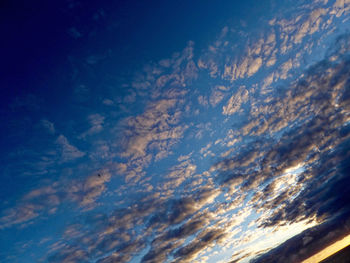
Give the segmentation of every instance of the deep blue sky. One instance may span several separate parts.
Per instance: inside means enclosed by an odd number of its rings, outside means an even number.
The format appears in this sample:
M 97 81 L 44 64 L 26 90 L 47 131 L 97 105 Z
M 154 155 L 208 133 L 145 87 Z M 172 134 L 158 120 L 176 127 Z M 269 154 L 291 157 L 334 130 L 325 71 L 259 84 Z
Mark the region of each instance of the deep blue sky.
M 91 1 L 84 3 L 69 1 L 37 1 L 33 3 L 23 1 L 5 2 L 1 17 L 1 30 L 6 37 L 2 40 L 2 72 L 6 73 L 1 77 L 2 94 L 3 122 L 22 117 L 39 120 L 45 115 L 65 119 L 68 114 L 76 114 L 66 105 L 75 102 L 71 100 L 72 89 L 83 77 L 95 90 L 104 91 L 109 84 L 119 78 L 129 78 L 147 62 L 159 60 L 185 47 L 188 41 L 194 41 L 197 49 L 204 49 L 212 38 L 228 23 L 239 27 L 243 23 L 248 23 L 251 29 L 257 26 L 257 18 L 269 11 L 270 5 L 253 1 L 224 1 L 219 5 L 211 1 L 153 1 L 149 2 L 135 1 Z M 41 104 L 40 109 L 28 114 L 26 106 L 18 111 L 8 111 L 8 107 L 15 98 L 27 94 L 39 95 Z M 3 130 L 3 151 L 11 150 L 16 145 L 22 145 L 25 135 L 19 138 L 8 139 L 14 131 L 22 128 L 8 125 Z M 85 60 L 91 53 L 109 57 L 93 69 L 93 75 Z M 82 36 L 72 37 L 71 28 L 76 29 Z M 13 188 L 6 186 L 2 192 L 5 197 Z M 74 67 L 80 67 L 78 76 L 73 76 Z M 112 76 L 110 82 L 106 76 Z M 18 184 L 16 178 L 14 184 Z M 120 94 L 124 93 L 121 89 Z

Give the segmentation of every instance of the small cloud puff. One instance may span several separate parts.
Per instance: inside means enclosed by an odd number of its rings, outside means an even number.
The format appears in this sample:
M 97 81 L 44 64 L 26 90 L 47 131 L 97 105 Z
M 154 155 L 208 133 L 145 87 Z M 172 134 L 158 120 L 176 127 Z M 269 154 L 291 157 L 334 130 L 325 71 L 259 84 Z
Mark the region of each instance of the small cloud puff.
M 56 138 L 56 143 L 58 146 L 61 157 L 60 161 L 63 162 L 69 162 L 75 160 L 75 159 L 83 157 L 85 154 L 86 153 L 82 152 L 77 148 L 69 143 L 68 139 L 63 135 L 59 135 L 57 139 Z

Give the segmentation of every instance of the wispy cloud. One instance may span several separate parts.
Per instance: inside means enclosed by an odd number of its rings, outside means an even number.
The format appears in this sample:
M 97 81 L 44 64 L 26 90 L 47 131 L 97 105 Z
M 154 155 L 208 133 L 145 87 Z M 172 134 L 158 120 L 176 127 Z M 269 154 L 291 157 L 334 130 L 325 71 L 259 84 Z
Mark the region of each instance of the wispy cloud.
M 76 148 L 76 147 L 69 143 L 68 139 L 63 135 L 62 134 L 57 137 L 56 142 L 58 146 L 61 157 L 61 161 L 64 162 L 68 162 L 84 156 L 85 154 L 86 153 L 82 152 Z

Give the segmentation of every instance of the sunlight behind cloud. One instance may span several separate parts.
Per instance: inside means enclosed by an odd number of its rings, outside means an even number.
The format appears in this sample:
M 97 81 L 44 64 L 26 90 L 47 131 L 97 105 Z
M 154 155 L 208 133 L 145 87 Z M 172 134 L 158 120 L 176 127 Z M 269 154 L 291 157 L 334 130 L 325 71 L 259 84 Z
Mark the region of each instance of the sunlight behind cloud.
M 303 172 L 304 170 L 304 162 L 303 164 L 302 162 L 294 166 L 288 168 L 284 170 L 284 173 L 287 174 L 299 174 Z
M 271 227 L 263 229 L 261 228 L 254 230 L 252 240 L 251 242 L 247 240 L 248 242 L 237 247 L 233 247 L 234 251 L 242 251 L 237 257 L 232 258 L 232 260 L 240 258 L 244 254 L 251 254 L 238 262 L 240 263 L 248 263 L 250 260 L 258 255 L 260 251 L 265 251 L 269 249 L 274 247 L 279 244 L 309 228 L 317 225 L 316 220 L 304 220 L 299 222 L 290 224 L 285 226 L 277 227 Z

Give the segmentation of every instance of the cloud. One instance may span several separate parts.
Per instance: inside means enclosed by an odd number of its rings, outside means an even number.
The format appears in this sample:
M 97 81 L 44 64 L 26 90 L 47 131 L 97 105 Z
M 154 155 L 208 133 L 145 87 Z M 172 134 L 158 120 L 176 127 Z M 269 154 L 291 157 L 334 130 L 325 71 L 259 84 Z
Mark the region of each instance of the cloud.
M 250 57 L 243 57 L 241 61 L 240 62 L 225 66 L 223 77 L 228 78 L 230 78 L 232 82 L 233 81 L 240 78 L 250 77 L 256 73 L 260 68 L 262 65 L 263 61 L 261 57 L 252 57 L 248 56 Z
M 208 228 L 199 233 L 196 237 L 194 241 L 191 242 L 187 245 L 181 248 L 176 252 L 174 256 L 175 258 L 175 262 L 190 262 L 204 249 L 211 245 L 215 242 L 219 242 L 220 240 L 224 238 L 225 234 L 224 230 L 220 229 L 212 229 Z
M 103 126 L 105 118 L 106 117 L 99 115 L 101 114 L 90 114 L 87 118 L 91 126 L 90 128 L 79 136 L 79 138 L 86 138 L 86 136 L 88 136 L 99 133 L 100 132 L 103 130 Z
M 226 106 L 223 106 L 223 114 L 226 115 L 231 115 L 237 112 L 241 109 L 241 106 L 242 104 L 247 102 L 248 100 L 249 93 L 247 89 L 243 86 L 241 87 L 240 87 L 236 94 L 231 97 L 228 102 Z
M 349 131 L 348 52 L 347 38 L 339 39 L 325 59 L 314 65 L 289 84 L 278 81 L 289 78 L 300 65 L 300 59 L 308 50 L 295 54 L 291 52 L 293 45 L 300 45 L 311 34 L 323 28 L 325 11 L 306 9 L 288 21 L 276 18 L 262 35 L 243 40 L 241 54 L 233 53 L 231 39 L 233 30 L 226 27 L 196 63 L 194 59 L 194 44 L 190 42 L 185 49 L 169 58 L 144 67 L 143 71 L 127 85 L 130 95 L 103 101 L 104 105 L 135 106 L 138 114 L 130 115 L 133 110 L 125 109 L 126 117 L 118 122 L 110 132 L 115 134 L 113 143 L 100 139 L 90 143 L 95 147 L 89 152 L 82 152 L 63 135 L 59 135 L 55 142 L 56 151 L 51 154 L 59 157 L 51 162 L 66 166 L 58 181 L 45 182 L 46 186 L 34 189 L 20 199 L 17 206 L 4 212 L 0 220 L 4 227 L 29 225 L 38 217 L 56 213 L 61 204 L 75 204 L 83 223 L 69 225 L 58 243 L 53 244 L 47 255 L 48 262 L 128 262 L 135 256 L 143 262 L 161 262 L 167 260 L 178 262 L 194 262 L 203 258 L 215 246 L 224 250 L 249 248 L 235 255 L 241 259 L 255 256 L 276 243 L 266 244 L 263 250 L 257 245 L 261 238 L 299 223 L 302 229 L 309 226 L 300 222 L 315 220 L 322 222 L 333 220 L 334 215 L 346 215 L 349 201 L 346 194 L 349 190 L 347 178 L 349 157 Z M 110 118 L 106 113 L 90 113 L 87 119 L 89 125 L 79 140 L 103 131 L 109 133 Z M 197 100 L 208 113 L 222 107 L 222 115 L 204 123 L 191 123 L 188 118 Z M 196 86 L 208 77 L 220 79 L 207 94 L 203 94 Z M 90 161 L 86 164 L 70 165 L 84 155 Z M 53 134 L 57 133 L 52 123 L 41 122 Z M 258 83 L 259 71 L 268 74 L 262 84 Z M 199 141 L 207 136 L 215 139 L 200 146 Z M 210 155 L 216 163 L 197 162 Z M 308 235 L 303 241 L 306 245 L 317 239 Z M 194 149 L 188 156 L 180 155 L 188 152 L 188 145 Z M 186 131 L 191 128 L 193 133 L 185 139 Z M 108 203 L 107 194 L 115 203 Z M 283 30 L 290 35 L 280 34 Z
M 200 218 L 196 219 L 196 218 L 188 221 L 184 224 L 174 229 L 170 229 L 164 233 L 155 238 L 152 242 L 152 247 L 143 258 L 141 262 L 155 262 L 164 261 L 170 253 L 174 251 L 184 243 L 184 239 L 193 234 L 197 233 L 207 222 Z
M 276 70 L 275 75 L 275 81 L 279 78 L 285 79 L 292 76 L 289 71 L 303 66 L 302 60 L 307 60 L 314 45 L 322 45 L 323 41 L 334 31 L 334 26 L 338 23 L 344 23 L 344 21 L 334 20 L 334 13 L 339 17 L 344 16 L 349 13 L 349 7 L 348 3 L 336 2 L 332 5 L 326 1 L 312 1 L 314 2 L 298 5 L 293 9 L 294 15 L 290 18 L 280 14 L 269 22 L 263 23 L 267 27 L 260 30 L 261 34 L 256 36 L 252 34 L 240 34 L 240 30 L 234 27 L 227 29 L 225 34 L 220 35 L 213 43 L 210 50 L 202 55 L 198 62 L 199 68 L 204 69 L 212 68 L 212 77 L 216 78 L 219 73 L 224 79 L 235 82 L 252 77 L 261 70 L 270 69 L 270 74 Z M 238 36 L 241 41 L 234 41 Z M 294 57 L 293 61 L 288 60 Z M 283 68 L 279 67 L 283 64 Z
M 279 246 L 253 260 L 254 263 L 273 262 L 300 262 L 311 256 L 326 247 L 349 234 L 349 212 L 340 216 L 338 216 L 331 220 L 306 230 L 285 242 Z
M 41 123 L 44 128 L 48 130 L 47 131 L 51 134 L 54 134 L 55 132 L 55 127 L 53 123 L 45 119 L 41 120 Z
M 210 104 L 214 107 L 224 99 L 225 95 L 225 93 L 223 92 L 221 87 L 218 87 L 214 89 L 211 94 L 209 100 Z
M 91 260 L 96 257 L 100 258 L 98 262 L 127 262 L 135 255 L 145 248 L 148 243 L 152 246 L 143 257 L 142 262 L 157 262 L 157 260 L 162 260 L 169 254 L 174 254 L 178 249 L 184 245 L 185 239 L 200 231 L 199 237 L 201 244 L 197 246 L 197 250 L 204 247 L 205 244 L 221 238 L 222 232 L 214 230 L 206 232 L 202 231 L 204 226 L 210 222 L 210 216 L 206 213 L 201 212 L 202 208 L 207 206 L 213 202 L 219 191 L 203 188 L 196 192 L 184 197 L 174 199 L 170 196 L 168 199 L 154 198 L 141 200 L 136 204 L 131 205 L 126 208 L 115 209 L 112 213 L 108 214 L 89 213 L 86 217 L 86 224 L 90 224 L 90 228 L 79 227 L 72 225 L 65 233 L 63 244 L 67 243 L 72 245 L 65 245 L 57 250 L 51 252 L 48 257 L 50 262 L 62 262 L 62 258 L 66 258 L 68 254 L 72 255 L 71 261 L 76 257 L 76 260 L 80 260 L 80 255 Z
M 31 191 L 23 197 L 21 201 L 16 207 L 10 208 L 2 212 L 3 215 L 0 218 L 0 228 L 6 228 L 11 227 L 15 225 L 19 225 L 26 226 L 30 221 L 35 219 L 41 215 L 45 209 L 47 214 L 52 214 L 56 212 L 57 206 L 61 203 L 61 199 L 57 192 L 54 186 L 49 186 L 45 187 L 41 187 L 37 189 Z
M 67 30 L 68 33 L 72 38 L 77 39 L 81 38 L 83 36 L 81 32 L 78 31 L 75 27 L 71 27 L 71 28 L 68 29 L 70 30 Z
M 337 110 L 329 101 L 331 97 L 325 95 L 330 91 L 326 91 L 322 96 L 322 92 L 310 93 L 305 87 L 306 83 L 300 82 L 303 85 L 293 90 L 295 91 L 303 89 L 300 97 L 295 95 L 288 98 L 285 102 L 286 107 L 289 107 L 289 114 L 284 114 L 285 118 L 283 121 L 286 121 L 290 115 L 291 117 L 289 121 L 293 122 L 296 118 L 293 115 L 298 113 L 299 117 L 298 121 L 301 121 L 301 114 L 305 110 L 303 107 L 308 108 L 314 104 L 318 104 L 318 107 L 323 107 L 329 116 L 324 116 L 321 112 L 305 121 L 302 127 L 298 126 L 283 135 L 275 145 L 271 144 L 268 148 L 260 146 L 260 154 L 254 153 L 257 145 L 252 150 L 244 151 L 233 158 L 218 163 L 215 169 L 219 169 L 223 173 L 220 177 L 225 178 L 222 182 L 228 182 L 232 179 L 248 174 L 253 181 L 256 180 L 253 172 L 249 170 L 249 166 L 261 167 L 259 179 L 260 183 L 269 178 L 264 179 L 263 175 L 273 172 L 275 176 L 282 173 L 284 169 L 294 166 L 302 162 L 313 163 L 316 158 L 315 155 L 321 158 L 320 154 L 320 150 L 326 154 L 326 149 L 333 144 L 337 145 L 339 143 L 333 138 L 341 138 L 339 129 L 345 122 L 344 115 Z M 331 83 L 330 92 L 336 86 L 334 81 L 329 80 L 334 78 L 340 81 L 339 75 L 335 73 L 329 77 L 328 82 L 322 83 Z M 236 177 L 233 172 L 225 177 L 226 171 L 237 171 Z M 258 163 L 254 164 L 255 160 L 259 160 L 259 156 L 265 156 L 261 159 L 261 164 Z M 263 126 L 257 122 L 254 126 L 261 130 Z M 326 86 L 314 83 L 312 83 L 322 89 Z M 312 93 L 318 99 L 309 98 Z M 269 117 L 275 121 L 274 113 Z M 250 127 L 248 134 L 253 130 Z M 260 132 L 255 134 L 259 135 L 264 133 Z M 313 79 L 310 75 L 307 79 Z M 275 109 L 270 112 L 278 112 Z M 268 127 L 273 127 L 273 125 L 268 125 Z M 317 147 L 318 151 L 314 152 Z M 303 118 L 307 118 L 306 114 Z M 267 122 L 271 121 L 267 118 Z
M 334 14 L 338 17 L 342 16 L 349 13 L 350 9 L 350 4 L 349 0 L 336 0 L 334 4 L 333 5 L 333 10 L 329 13 Z
M 69 199 L 78 202 L 82 206 L 89 209 L 93 208 L 96 204 L 95 205 L 95 201 L 106 189 L 106 184 L 111 180 L 111 176 L 108 170 L 103 170 L 105 171 L 100 171 L 95 174 L 91 175 L 82 181 L 73 181 L 72 186 L 68 189 L 66 191 Z
M 68 246 L 68 245 L 63 248 L 65 249 L 61 249 L 59 253 L 55 254 L 55 255 L 48 258 L 48 262 L 80 262 L 87 261 L 89 258 L 87 252 L 75 246 Z
M 268 125 L 266 130 L 264 123 L 255 122 L 254 117 L 238 134 L 259 136 L 261 139 L 247 140 L 233 156 L 222 160 L 212 167 L 211 172 L 218 172 L 217 182 L 221 185 L 237 191 L 252 191 L 255 195 L 250 203 L 254 206 L 257 212 L 263 212 L 259 220 L 260 228 L 277 227 L 315 218 L 319 222 L 324 222 L 349 211 L 349 201 L 346 194 L 348 185 L 347 180 L 349 156 L 348 95 L 344 88 L 349 79 L 345 69 L 350 65 L 346 57 L 337 55 L 338 59 L 335 63 L 328 61 L 334 54 L 310 68 L 306 74 L 288 89 L 282 90 L 281 97 L 282 103 L 278 102 L 278 96 L 273 102 L 259 108 L 257 116 L 264 116 L 264 120 Z M 296 170 L 302 167 L 300 173 L 288 174 L 290 170 Z M 341 100 L 347 101 L 339 109 Z M 284 252 L 286 257 L 295 252 Z M 260 262 L 270 262 L 275 260 L 268 259 Z M 277 139 L 269 136 L 279 134 Z M 263 144 L 262 138 L 268 141 Z M 276 258 L 280 252 L 275 253 Z
M 126 121 L 127 125 L 125 133 L 126 136 L 125 149 L 121 156 L 130 157 L 133 159 L 145 156 L 146 154 L 146 150 L 152 141 L 162 141 L 170 139 L 176 139 L 182 136 L 183 129 L 179 126 L 175 127 L 168 125 L 172 123 L 176 124 L 178 120 L 175 115 L 171 115 L 167 112 L 174 107 L 177 101 L 174 98 L 169 100 L 161 100 L 149 105 L 147 110 L 141 115 L 134 118 L 130 118 Z
M 61 157 L 61 162 L 67 162 L 75 160 L 75 159 L 83 157 L 85 154 L 86 153 L 82 152 L 79 150 L 74 146 L 70 144 L 68 140 L 65 136 L 61 134 L 58 137 L 56 140 L 56 144 L 58 145 Z
M 127 160 L 124 175 L 127 182 L 133 181 L 135 183 L 139 181 L 143 175 L 143 171 L 153 160 L 158 161 L 168 156 L 172 153 L 171 148 L 184 136 L 184 132 L 188 129 L 188 125 L 179 124 L 182 113 L 181 108 L 183 101 L 175 99 L 183 93 L 171 92 L 176 98 L 160 99 L 149 103 L 143 113 L 137 116 L 126 118 L 123 122 L 122 138 L 120 156 Z
M 165 176 L 165 180 L 161 182 L 159 186 L 157 187 L 162 190 L 160 191 L 162 192 L 170 190 L 174 190 L 182 184 L 192 177 L 196 169 L 196 165 L 192 164 L 189 160 L 185 160 L 179 164 L 172 168 L 171 168 L 169 173 Z
M 208 99 L 204 96 L 200 95 L 198 98 L 198 103 L 203 106 L 208 106 Z
M 300 25 L 300 21 L 295 21 L 298 23 L 296 32 L 292 38 L 295 44 L 301 43 L 303 38 L 307 35 L 311 35 L 315 33 L 315 32 L 319 30 L 320 23 L 322 22 L 322 16 L 324 16 L 327 12 L 327 10 L 322 8 L 317 8 L 319 9 L 314 10 L 310 13 L 308 18 Z
M 43 186 L 32 190 L 23 196 L 18 202 L 16 206 L 3 211 L 0 218 L 1 226 L 0 228 L 7 228 L 17 225 L 24 227 L 32 223 L 36 219 L 41 218 L 45 215 L 51 215 L 56 213 L 62 203 L 75 202 L 82 208 L 86 210 L 94 208 L 96 205 L 96 200 L 106 189 L 106 185 L 110 180 L 111 176 L 108 170 L 102 170 L 83 179 L 75 179 L 65 178 L 58 182 L 54 182 L 49 186 Z M 65 187 L 70 184 L 69 188 Z
M 323 156 L 320 160 L 324 163 L 309 172 L 315 177 L 305 186 L 303 191 L 292 201 L 284 200 L 285 205 L 279 209 L 276 209 L 269 219 L 262 224 L 267 225 L 274 225 L 281 224 L 284 222 L 294 222 L 301 219 L 316 216 L 321 221 L 323 221 L 345 210 L 349 209 L 346 195 L 345 193 L 349 190 L 345 186 L 348 180 L 345 174 L 347 173 L 347 167 L 339 168 L 337 164 L 344 166 L 348 160 L 349 156 L 349 150 L 342 148 L 344 149 L 338 149 L 332 154 Z M 333 167 L 334 171 L 330 171 L 328 167 Z M 347 148 L 349 142 L 345 142 Z

